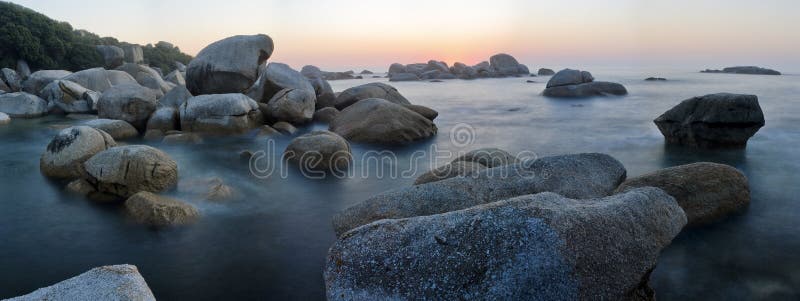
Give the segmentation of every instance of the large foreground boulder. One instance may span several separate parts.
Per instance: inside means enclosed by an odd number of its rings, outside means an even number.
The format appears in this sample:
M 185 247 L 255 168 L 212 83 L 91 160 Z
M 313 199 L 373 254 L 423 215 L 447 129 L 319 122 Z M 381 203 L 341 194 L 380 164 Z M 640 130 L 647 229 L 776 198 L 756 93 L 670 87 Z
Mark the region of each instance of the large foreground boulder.
M 113 69 L 119 67 L 124 63 L 125 53 L 123 49 L 119 47 L 111 45 L 97 45 L 96 49 L 100 54 L 103 58 L 104 62 L 104 67 L 109 69 Z
M 9 299 L 9 301 L 62 301 L 85 300 L 108 300 L 131 301 L 156 301 L 155 297 L 135 265 L 115 265 L 98 267 L 79 275 L 48 287 L 41 288 L 29 294 Z
M 340 135 L 350 141 L 366 143 L 383 144 L 404 144 L 431 137 L 437 133 L 437 127 L 431 120 L 401 105 L 380 98 L 372 98 L 359 101 L 343 110 L 330 124 L 330 130 Z
M 247 95 L 258 102 L 268 102 L 279 92 L 285 89 L 295 89 L 304 91 L 311 95 L 312 100 L 315 100 L 316 96 L 315 88 L 309 82 L 301 73 L 293 69 L 288 65 L 281 63 L 272 62 L 263 68 L 257 81 L 246 94 Z
M 654 300 L 654 292 L 648 284 L 650 274 L 655 267 L 660 253 L 681 230 L 686 223 L 686 216 L 673 198 L 659 189 L 648 187 L 599 199 L 577 200 L 550 193 L 528 195 L 448 213 L 404 219 L 390 219 L 378 221 L 349 231 L 329 249 L 324 275 L 328 300 L 372 300 L 425 298 L 445 300 Z
M 193 95 L 208 94 L 241 93 L 251 87 L 258 77 L 259 65 L 263 64 L 271 55 L 274 47 L 272 39 L 268 36 L 263 34 L 256 35 L 240 35 L 226 38 L 213 43 L 204 48 L 187 66 L 186 85 Z
M 564 69 L 553 75 L 547 83 L 546 88 L 543 92 L 543 96 L 568 98 L 579 97 L 604 96 L 613 95 L 626 95 L 627 91 L 625 87 L 618 83 L 606 82 L 595 82 L 593 76 L 587 71 L 583 71 L 571 69 Z
M 284 152 L 284 158 L 290 162 L 298 165 L 303 172 L 312 171 L 328 171 L 341 172 L 346 170 L 350 164 L 352 158 L 350 146 L 345 139 L 334 133 L 327 131 L 314 131 L 293 139 Z
M 340 235 L 353 228 L 378 220 L 388 218 L 402 218 L 443 213 L 523 195 L 544 192 L 554 192 L 571 198 L 582 199 L 603 197 L 611 194 L 626 177 L 626 170 L 620 162 L 608 155 L 589 153 L 548 157 L 480 171 L 468 177 L 456 177 L 430 183 L 403 188 L 378 194 L 357 205 L 353 206 L 334 216 L 333 223 L 336 234 Z
M 378 98 L 386 100 L 393 103 L 404 105 L 411 104 L 408 100 L 399 93 L 397 89 L 390 85 L 376 82 L 353 87 L 345 90 L 338 95 L 335 101 L 335 107 L 340 110 L 342 110 L 362 100 L 372 98 Z
M 40 159 L 40 170 L 44 176 L 59 178 L 79 178 L 83 172 L 83 163 L 96 154 L 109 148 L 116 146 L 114 139 L 106 132 L 86 126 L 77 126 L 67 128 L 62 130 L 50 141 Z
M 71 74 L 71 72 L 64 70 L 40 70 L 31 74 L 23 83 L 22 91 L 35 95 L 39 95 L 39 93 L 46 85 L 55 80 L 61 79 Z
M 102 118 L 122 120 L 129 123 L 140 130 L 144 129 L 147 121 L 156 108 L 157 104 L 157 95 L 156 91 L 136 84 L 122 84 L 114 86 L 103 93 L 97 105 L 98 117 Z
M 76 72 L 65 77 L 62 79 L 74 82 L 90 90 L 102 93 L 114 86 L 124 84 L 138 84 L 136 80 L 129 74 L 123 71 L 117 70 L 108 70 L 101 68 L 93 68 Z
M 32 118 L 39 117 L 47 113 L 48 107 L 46 101 L 35 95 L 24 92 L 17 92 L 11 93 L 0 94 L 0 111 L 7 114 L 12 117 L 25 118 Z
M 177 163 L 165 153 L 149 146 L 141 145 L 128 145 L 110 148 L 97 154 L 84 163 L 84 169 L 86 170 L 85 179 L 94 186 L 98 195 L 93 198 L 99 199 L 125 199 L 141 191 L 160 192 L 176 185 L 178 176 Z
M 303 124 L 311 121 L 314 113 L 315 105 L 314 95 L 310 92 L 303 89 L 288 88 L 280 91 L 273 96 L 268 102 L 262 111 L 271 121 L 285 121 L 294 124 Z
M 198 210 L 193 206 L 182 201 L 168 197 L 162 196 L 145 191 L 142 191 L 135 194 L 125 201 L 126 212 L 138 222 L 152 226 L 160 227 L 167 226 L 188 224 L 194 222 L 198 218 L 199 214 Z
M 617 191 L 621 192 L 640 187 L 652 186 L 660 188 L 675 198 L 687 215 L 689 225 L 698 225 L 715 221 L 744 208 L 750 203 L 750 194 L 748 180 L 742 173 L 735 168 L 727 165 L 705 162 L 701 162 L 663 169 L 627 180 L 621 184 Z
M 766 122 L 756 95 L 718 93 L 687 99 L 658 117 L 654 121 L 665 138 L 667 143 L 700 147 L 730 147 L 737 148 L 746 146 L 747 142 Z
M 242 94 L 234 93 L 228 94 L 215 94 L 195 96 L 187 100 L 180 108 L 180 113 L 181 130 L 191 132 L 201 132 L 213 134 L 218 134 L 241 133 L 260 126 L 263 122 L 262 114 L 259 109 L 258 104 L 250 98 Z
M 97 92 L 88 89 L 76 83 L 66 80 L 55 80 L 43 88 L 41 92 L 42 98 L 46 100 L 50 109 L 57 109 L 66 113 L 86 113 L 95 110 L 101 94 Z

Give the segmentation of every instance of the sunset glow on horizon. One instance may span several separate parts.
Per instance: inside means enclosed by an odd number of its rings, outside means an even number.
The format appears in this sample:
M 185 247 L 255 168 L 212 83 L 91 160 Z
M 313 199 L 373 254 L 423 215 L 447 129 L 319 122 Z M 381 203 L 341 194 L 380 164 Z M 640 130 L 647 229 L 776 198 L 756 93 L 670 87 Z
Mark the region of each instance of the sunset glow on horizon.
M 13 0 L 15 2 L 82 29 L 130 42 L 143 44 L 168 41 L 193 55 L 210 43 L 231 35 L 265 33 L 272 37 L 276 45 L 272 60 L 284 62 L 298 68 L 306 64 L 313 64 L 329 70 L 372 68 L 383 72 L 391 62 L 424 62 L 430 59 L 475 64 L 496 53 L 510 53 L 531 67 L 591 64 L 625 64 L 694 66 L 700 68 L 747 64 L 768 66 L 780 69 L 800 70 L 800 37 L 794 16 L 800 5 L 794 1 L 673 1 L 663 2 L 626 0 L 609 3 L 593 1 L 401 1 L 241 1 L 163 1 L 151 0 L 124 2 L 91 0 L 75 2 L 36 0 Z

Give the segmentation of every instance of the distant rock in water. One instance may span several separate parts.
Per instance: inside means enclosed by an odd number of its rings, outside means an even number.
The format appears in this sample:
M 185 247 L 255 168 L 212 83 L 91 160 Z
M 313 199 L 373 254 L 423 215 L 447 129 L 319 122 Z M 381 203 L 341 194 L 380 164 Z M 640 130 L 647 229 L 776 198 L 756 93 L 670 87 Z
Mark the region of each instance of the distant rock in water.
M 350 141 L 364 143 L 391 145 L 406 144 L 431 137 L 437 133 L 437 127 L 431 120 L 409 109 L 402 105 L 378 98 L 369 98 L 357 102 L 343 109 L 340 113 L 330 124 L 330 131 L 336 133 Z
M 359 73 L 362 74 L 373 74 L 373 72 L 368 70 L 363 70 Z
M 537 73 L 540 76 L 551 76 L 555 74 L 555 73 L 556 72 L 551 69 L 544 68 L 540 68 Z
M 667 79 L 666 78 L 656 77 L 649 77 L 644 80 L 646 81 L 667 81 Z
M 703 73 L 721 73 L 742 74 L 765 75 L 781 75 L 781 73 L 775 70 L 754 66 L 737 66 L 735 67 L 728 67 L 721 70 L 707 69 L 700 72 Z
M 416 75 L 417 74 L 412 73 L 393 73 L 389 75 L 389 81 L 417 81 L 421 79 Z
M 701 147 L 731 147 L 736 148 L 745 147 L 749 138 L 765 125 L 765 119 L 756 95 L 718 93 L 687 99 L 658 117 L 654 121 L 668 143 Z
M 686 225 L 686 216 L 673 198 L 658 188 L 648 187 L 602 198 L 590 199 L 572 199 L 550 192 L 522 196 L 452 212 L 401 219 L 383 219 L 354 229 L 341 236 L 329 250 L 323 275 L 325 280 L 328 300 L 401 300 L 421 298 L 435 300 L 653 300 L 655 293 L 648 283 L 660 253 Z
M 547 83 L 546 88 L 543 92 L 543 96 L 569 98 L 578 97 L 603 96 L 614 95 L 627 95 L 627 90 L 621 84 L 609 82 L 595 82 L 592 74 L 587 71 L 583 71 L 571 69 L 564 69 L 553 75 Z
M 213 43 L 204 48 L 188 65 L 185 78 L 187 87 L 193 95 L 210 94 L 241 93 L 251 87 L 258 77 L 259 66 L 263 64 L 272 54 L 274 47 L 273 41 L 269 36 L 262 34 L 256 35 L 240 35 L 226 38 Z
M 519 76 L 530 74 L 528 67 L 519 63 L 513 56 L 501 53 L 492 56 L 488 61 L 482 62 L 474 66 L 469 66 L 460 62 L 455 62 L 451 68 L 444 61 L 431 60 L 426 63 L 417 63 L 405 65 L 397 63 L 392 64 L 389 68 L 388 75 L 391 81 L 439 80 L 448 79 L 468 79 L 494 77 Z
M 9 301 L 40 300 L 50 300 L 54 301 L 65 300 L 122 300 L 155 301 L 155 297 L 135 265 L 116 265 L 98 267 L 79 275 L 47 287 L 41 288 L 29 294 L 9 299 Z

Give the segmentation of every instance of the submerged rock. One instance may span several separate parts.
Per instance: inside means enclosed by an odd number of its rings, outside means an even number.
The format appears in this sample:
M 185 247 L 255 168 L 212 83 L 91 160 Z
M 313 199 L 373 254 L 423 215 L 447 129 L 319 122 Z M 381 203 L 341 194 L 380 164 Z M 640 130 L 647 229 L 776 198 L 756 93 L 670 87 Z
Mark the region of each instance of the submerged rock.
M 338 236 L 351 229 L 377 220 L 389 218 L 402 218 L 435 214 L 464 209 L 469 207 L 493 202 L 517 196 L 548 191 L 553 192 L 572 198 L 583 199 L 603 197 L 612 193 L 626 177 L 626 170 L 620 162 L 608 155 L 592 153 L 547 157 L 484 170 L 467 177 L 456 177 L 426 184 L 412 186 L 382 193 L 372 197 L 335 215 L 333 219 L 334 229 Z
M 154 90 L 135 84 L 122 84 L 114 86 L 102 94 L 97 106 L 98 114 L 98 118 L 114 119 L 126 121 L 138 129 L 144 129 L 147 121 L 156 108 L 157 104 L 157 95 Z
M 48 107 L 46 101 L 35 95 L 24 92 L 16 92 L 12 93 L 0 94 L 0 112 L 7 114 L 11 117 L 20 118 L 32 118 L 39 117 L 47 113 Z
M 654 122 L 665 137 L 667 143 L 703 147 L 745 147 L 748 141 L 765 123 L 764 115 L 759 104 L 757 96 L 740 94 L 718 93 L 687 99 L 655 119 Z
M 152 226 L 164 226 L 188 224 L 194 222 L 199 216 L 198 210 L 193 206 L 182 201 L 168 197 L 157 195 L 146 191 L 142 191 L 135 194 L 125 201 L 126 212 L 138 222 Z
M 185 131 L 218 134 L 242 133 L 262 125 L 262 115 L 256 102 L 243 94 L 232 93 L 230 94 L 215 94 L 195 96 L 186 101 L 180 108 L 180 113 L 181 129 Z
M 401 105 L 380 98 L 372 98 L 359 101 L 343 110 L 330 124 L 330 130 L 350 141 L 365 143 L 386 144 L 404 144 L 428 138 L 437 133 L 437 127 L 431 120 Z
M 448 213 L 404 219 L 390 219 L 378 221 L 347 232 L 329 250 L 324 273 L 327 298 L 331 300 L 369 300 L 426 298 L 448 300 L 499 300 L 582 300 L 586 299 L 617 300 L 654 299 L 654 293 L 648 284 L 650 273 L 654 269 L 661 250 L 667 246 L 686 224 L 686 217 L 674 199 L 659 189 L 650 187 L 638 189 L 600 199 L 582 200 L 571 199 L 552 193 L 528 195 Z
M 411 104 L 407 99 L 400 94 L 396 88 L 390 85 L 376 82 L 377 83 L 370 83 L 346 89 L 337 96 L 335 102 L 335 107 L 340 110 L 342 110 L 364 99 L 377 98 L 385 100 L 396 104 L 405 105 Z
M 258 69 L 272 54 L 274 47 L 272 39 L 268 36 L 263 34 L 256 35 L 241 35 L 229 37 L 212 43 L 199 52 L 195 58 L 187 65 L 186 82 L 187 88 L 193 95 L 210 94 L 241 93 L 250 88 L 258 77 Z
M 42 174 L 48 177 L 59 178 L 79 178 L 83 172 L 83 163 L 96 154 L 109 148 L 116 146 L 116 142 L 110 135 L 103 131 L 86 126 L 76 126 L 63 129 L 50 141 L 40 159 L 40 170 Z
M 350 164 L 352 157 L 350 146 L 345 139 L 334 133 L 327 131 L 314 131 L 292 139 L 284 152 L 283 157 L 290 162 L 299 165 L 302 172 L 313 171 L 331 171 L 338 172 L 345 171 Z
M 656 77 L 649 77 L 644 80 L 646 81 L 667 81 L 667 79 L 666 78 Z
M 196 178 L 187 180 L 183 180 L 178 183 L 178 191 L 192 195 L 195 197 L 204 199 L 210 201 L 219 202 L 232 200 L 236 195 L 236 191 L 231 187 L 225 184 L 221 178 L 215 177 L 209 177 L 205 178 Z M 251 156 L 252 158 L 252 153 L 250 153 L 246 160 L 247 162 Z
M 137 137 L 139 133 L 131 124 L 127 122 L 122 120 L 104 119 L 94 119 L 86 122 L 85 125 L 93 128 L 101 130 L 109 134 L 113 138 L 117 140 L 122 140 Z
M 750 193 L 748 179 L 737 169 L 728 165 L 705 162 L 701 162 L 663 169 L 627 180 L 621 184 L 617 191 L 621 192 L 640 187 L 658 187 L 673 196 L 686 213 L 689 225 L 700 225 L 721 219 L 729 214 L 740 210 L 748 206 L 750 202 Z
M 169 134 L 163 137 L 162 143 L 169 145 L 183 145 L 202 144 L 204 141 L 202 137 L 195 133 L 176 133 L 172 134 Z
M 41 288 L 29 294 L 9 299 L 9 301 L 31 301 L 38 300 L 59 301 L 82 300 L 119 300 L 156 301 L 155 297 L 135 265 L 115 265 L 95 268 L 87 272 L 45 288 Z
M 96 196 L 100 198 L 127 198 L 140 191 L 159 192 L 176 185 L 178 176 L 177 163 L 165 153 L 149 146 L 141 145 L 129 145 L 110 148 L 95 155 L 83 164 L 86 171 L 84 178 L 96 188 L 104 196 Z
M 285 135 L 292 135 L 296 133 L 298 131 L 296 127 L 295 127 L 289 123 L 282 121 L 280 121 L 275 123 L 270 127 Z

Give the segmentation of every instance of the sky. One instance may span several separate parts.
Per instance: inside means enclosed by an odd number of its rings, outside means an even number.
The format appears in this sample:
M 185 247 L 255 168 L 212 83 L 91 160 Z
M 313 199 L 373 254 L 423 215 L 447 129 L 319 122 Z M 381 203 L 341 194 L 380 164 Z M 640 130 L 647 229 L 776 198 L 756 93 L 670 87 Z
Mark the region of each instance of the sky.
M 662 1 L 640 0 L 595 1 L 591 0 L 548 1 L 512 0 L 451 1 L 447 0 L 358 1 L 264 0 L 253 1 L 235 0 L 149 0 L 127 1 L 92 0 L 12 0 L 57 20 L 70 22 L 74 27 L 129 42 L 143 44 L 168 41 L 193 55 L 212 42 L 232 35 L 264 33 L 270 35 L 276 45 L 271 60 L 287 63 L 296 68 L 312 63 L 326 70 L 344 70 L 366 68 L 384 72 L 391 63 L 425 62 L 431 59 L 475 64 L 496 53 L 509 53 L 533 69 L 544 66 L 555 67 L 605 66 L 612 67 L 668 67 L 700 69 L 740 65 L 758 65 L 783 70 L 800 70 L 800 26 L 797 21 L 800 4 L 798 0 L 680 0 Z

